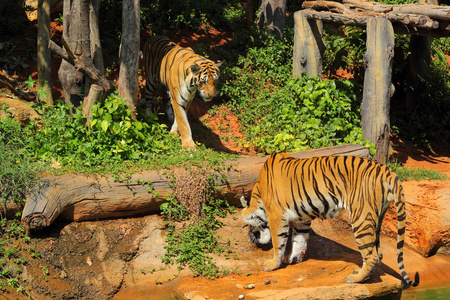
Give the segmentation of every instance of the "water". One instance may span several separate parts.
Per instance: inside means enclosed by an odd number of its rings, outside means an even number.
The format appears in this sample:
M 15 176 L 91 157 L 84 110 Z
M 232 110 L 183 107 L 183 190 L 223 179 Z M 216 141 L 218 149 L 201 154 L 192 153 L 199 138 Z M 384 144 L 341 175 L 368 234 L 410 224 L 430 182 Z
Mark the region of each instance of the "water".
M 401 300 L 450 300 L 450 287 L 446 287 L 446 288 L 439 289 L 441 288 L 435 289 L 419 290 L 415 291 L 413 287 L 407 290 L 404 290 L 401 297 Z

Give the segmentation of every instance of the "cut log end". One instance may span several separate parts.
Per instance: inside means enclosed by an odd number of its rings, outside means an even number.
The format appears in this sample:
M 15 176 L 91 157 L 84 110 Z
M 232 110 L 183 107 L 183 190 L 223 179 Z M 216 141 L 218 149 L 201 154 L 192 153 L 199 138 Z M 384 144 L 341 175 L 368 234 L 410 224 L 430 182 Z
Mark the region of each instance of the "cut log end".
M 40 213 L 32 213 L 34 214 L 25 217 L 22 221 L 25 226 L 29 229 L 36 230 L 44 228 L 49 226 L 50 225 L 50 221 L 44 214 Z

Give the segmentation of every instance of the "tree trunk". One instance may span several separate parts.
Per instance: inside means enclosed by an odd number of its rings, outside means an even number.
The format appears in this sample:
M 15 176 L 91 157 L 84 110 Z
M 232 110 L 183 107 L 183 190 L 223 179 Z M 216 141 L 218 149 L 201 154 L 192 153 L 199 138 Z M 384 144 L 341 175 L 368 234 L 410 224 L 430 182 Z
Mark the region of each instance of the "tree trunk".
M 392 76 L 392 63 L 394 55 L 394 32 L 391 22 L 384 18 L 376 17 L 368 18 L 367 27 L 367 50 L 364 58 L 366 66 L 364 81 L 363 100 L 361 106 L 362 127 L 364 138 L 375 144 L 376 152 L 374 159 L 381 163 L 386 163 L 390 153 L 389 149 L 390 125 L 389 117 L 390 103 L 390 98 L 394 92 L 394 88 L 391 82 Z
M 78 45 L 77 41 L 80 34 L 80 25 L 81 0 L 64 0 L 63 11 L 63 39 L 67 41 L 72 52 L 78 55 L 81 55 L 81 49 Z M 71 64 L 64 60 L 62 60 L 58 74 L 64 94 L 65 102 L 69 105 L 79 106 L 82 100 L 81 88 L 82 82 L 84 77 L 82 73 L 77 71 Z
M 251 30 L 253 23 L 253 0 L 246 0 L 245 3 L 246 21 L 246 27 L 248 31 L 252 31 Z
M 78 45 L 81 49 L 81 56 L 87 61 L 92 60 L 91 55 L 90 27 L 90 4 L 91 0 L 81 0 L 80 12 L 80 23 L 77 25 L 80 27 L 78 39 Z M 91 81 L 90 79 L 85 77 L 84 80 L 84 93 L 83 97 L 86 97 L 90 89 Z
M 100 74 L 105 75 L 105 70 L 101 45 L 99 27 L 99 12 L 101 0 L 91 0 L 89 7 L 90 9 L 89 14 L 90 36 L 91 44 L 90 42 L 91 50 L 91 56 L 95 66 L 99 70 Z
M 123 98 L 127 104 L 128 108 L 133 112 L 133 119 L 136 119 L 136 108 L 138 88 L 138 78 L 139 56 L 140 38 L 139 34 L 140 24 L 140 0 L 124 0 L 122 7 L 122 34 L 119 57 L 120 57 L 119 85 L 118 90 L 119 96 Z
M 148 213 L 157 213 L 161 204 L 167 201 L 166 196 L 173 194 L 172 183 L 165 175 L 171 170 L 145 171 L 132 175 L 130 179 L 120 183 L 115 177 L 101 177 L 89 175 L 77 175 L 69 174 L 44 178 L 39 185 L 27 196 L 27 201 L 22 216 L 22 222 L 31 229 L 40 229 L 48 226 L 58 217 L 73 220 L 89 220 L 103 218 L 122 217 Z M 219 188 L 216 197 L 225 198 L 231 205 L 240 205 L 239 196 L 244 195 L 249 196 L 254 185 L 259 176 L 260 169 L 268 157 L 249 157 L 226 162 L 227 165 L 234 165 L 226 173 L 226 178 L 224 182 L 222 174 L 216 174 L 215 182 Z M 369 156 L 368 149 L 359 145 L 339 145 L 341 146 L 330 147 L 294 153 L 290 153 L 295 157 L 304 158 L 332 155 L 343 156 Z
M 408 63 L 405 76 L 406 80 L 406 89 L 405 104 L 407 110 L 411 112 L 414 110 L 419 101 L 424 101 L 427 99 L 417 99 L 417 95 L 415 91 L 417 91 L 421 85 L 425 84 L 425 79 L 429 72 L 429 68 L 431 63 L 431 36 L 426 36 L 412 35 L 409 48 Z M 424 0 L 419 0 L 419 4 L 426 4 L 424 3 L 438 5 L 438 0 L 432 0 L 428 1 Z
M 60 56 L 64 60 L 81 72 L 87 77 L 91 79 L 96 84 L 102 87 L 106 93 L 110 88 L 110 83 L 100 72 L 94 65 L 93 61 L 91 59 L 87 59 L 83 56 L 75 56 L 72 52 L 67 44 L 63 38 L 64 49 L 60 47 L 50 39 L 49 43 L 49 47 L 51 51 Z
M 286 9 L 286 0 L 262 0 L 261 7 L 261 13 L 258 22 L 258 26 L 260 30 L 265 30 L 266 35 L 272 35 L 281 40 L 283 37 L 283 33 L 285 25 Z
M 41 101 L 48 105 L 53 105 L 53 101 L 51 83 L 51 52 L 48 46 L 48 42 L 50 38 L 50 0 L 38 0 L 38 26 L 37 49 L 38 80 L 38 84 L 40 91 L 41 89 L 44 93 L 39 96 Z

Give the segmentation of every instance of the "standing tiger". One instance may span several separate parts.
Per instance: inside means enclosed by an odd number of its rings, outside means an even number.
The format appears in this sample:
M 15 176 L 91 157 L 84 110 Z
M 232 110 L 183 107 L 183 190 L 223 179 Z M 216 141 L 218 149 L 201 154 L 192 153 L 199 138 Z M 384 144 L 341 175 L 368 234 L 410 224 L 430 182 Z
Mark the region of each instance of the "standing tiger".
M 292 251 L 284 259 L 285 263 L 294 263 L 302 261 L 307 249 L 307 244 L 312 219 L 334 217 L 343 209 L 348 209 L 356 241 L 363 259 L 363 266 L 345 278 L 348 283 L 362 282 L 368 279 L 381 261 L 382 255 L 379 249 L 381 224 L 390 202 L 395 201 L 398 221 L 397 251 L 399 268 L 406 283 L 412 286 L 418 286 L 418 273 L 414 283 L 406 273 L 403 261 L 403 251 L 405 228 L 405 207 L 403 191 L 398 178 L 388 167 L 362 157 L 319 157 L 307 159 L 297 159 L 285 153 L 271 155 L 261 169 L 260 176 L 253 189 L 250 200 L 240 197 L 244 208 L 242 213 L 245 222 L 251 226 L 249 234 L 251 241 L 260 244 L 268 244 L 272 240 L 274 252 L 273 259 L 265 261 L 263 266 L 266 271 L 271 271 L 280 267 L 285 253 L 290 230 L 291 230 Z
M 164 98 L 166 112 L 169 119 L 173 124 L 170 132 L 177 136 L 181 135 L 182 147 L 190 149 L 196 149 L 192 136 L 187 116 L 187 112 L 192 101 L 197 91 L 205 102 L 210 101 L 216 94 L 216 84 L 220 75 L 219 67 L 222 63 L 216 63 L 197 54 L 190 48 L 184 48 L 177 45 L 164 36 L 153 36 L 146 42 L 144 50 L 144 65 L 146 81 L 145 92 L 145 99 L 141 99 L 140 103 L 148 116 L 151 108 L 151 104 L 154 98 L 154 88 L 158 85 L 166 92 Z

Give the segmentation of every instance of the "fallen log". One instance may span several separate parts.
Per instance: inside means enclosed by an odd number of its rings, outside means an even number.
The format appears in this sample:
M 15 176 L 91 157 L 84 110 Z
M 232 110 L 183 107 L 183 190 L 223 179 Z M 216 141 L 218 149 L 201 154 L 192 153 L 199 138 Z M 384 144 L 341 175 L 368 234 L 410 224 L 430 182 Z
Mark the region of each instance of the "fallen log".
M 127 181 L 119 181 L 113 177 L 102 177 L 90 175 L 81 175 L 69 174 L 45 178 L 27 195 L 27 199 L 22 216 L 22 221 L 27 228 L 34 229 L 40 229 L 49 226 L 57 217 L 77 221 L 132 216 L 159 212 L 160 205 L 167 201 L 167 196 L 173 194 L 169 179 L 165 175 L 168 170 L 152 171 L 147 170 L 132 175 Z M 219 194 L 232 205 L 238 205 L 240 195 L 249 195 L 258 177 L 262 165 L 268 157 L 248 157 L 225 162 L 234 166 L 226 174 L 226 181 L 218 174 L 215 182 L 219 187 Z M 292 153 L 293 157 L 304 158 L 332 155 L 343 156 L 369 156 L 368 149 L 363 146 L 355 145 L 339 145 L 341 146 L 330 147 L 307 151 Z

